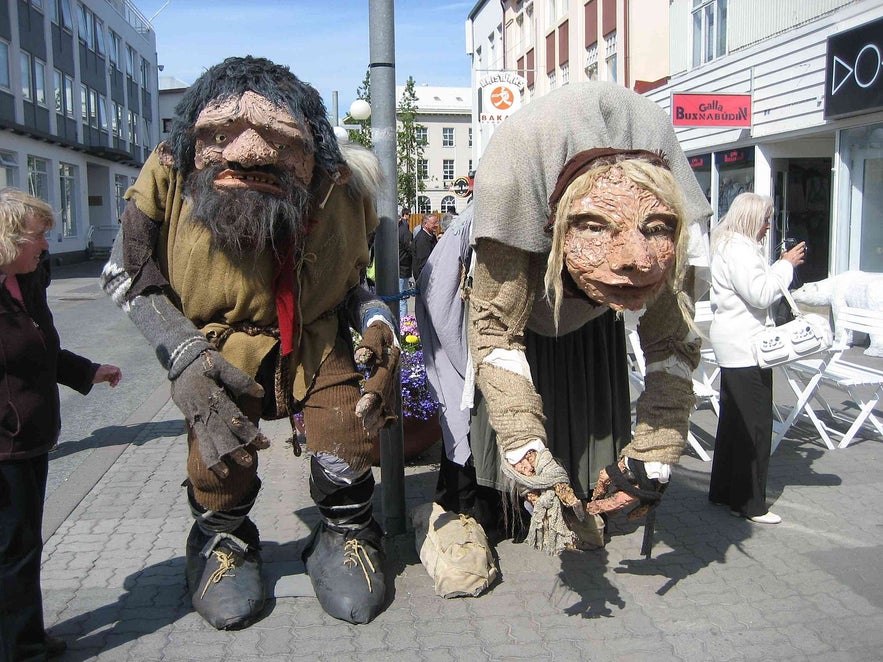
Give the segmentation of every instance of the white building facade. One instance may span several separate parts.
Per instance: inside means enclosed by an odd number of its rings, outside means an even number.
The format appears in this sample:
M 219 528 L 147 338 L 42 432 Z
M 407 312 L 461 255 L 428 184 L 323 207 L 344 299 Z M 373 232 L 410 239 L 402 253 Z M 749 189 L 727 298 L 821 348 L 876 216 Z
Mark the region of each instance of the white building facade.
M 424 127 L 424 141 L 423 154 L 417 165 L 417 175 L 426 190 L 417 193 L 417 198 L 412 204 L 412 212 L 425 214 L 431 211 L 460 213 L 468 203 L 468 196 L 454 190 L 454 184 L 458 179 L 470 177 L 472 169 L 472 154 L 471 93 L 469 88 L 416 85 L 414 89 L 417 97 L 417 112 L 416 123 Z M 404 90 L 404 86 L 396 86 L 397 108 Z
M 149 152 L 158 142 L 157 60 L 155 34 L 150 24 L 129 0 L 0 0 L 0 186 L 15 186 L 45 200 L 58 214 L 49 242 L 55 263 L 81 260 L 97 247 L 108 248 L 115 237 L 124 202 L 123 194 L 135 177 Z
M 809 242 L 808 260 L 799 273 L 806 282 L 851 269 L 883 272 L 883 25 L 882 0 L 673 0 L 671 7 L 671 81 L 647 94 L 670 112 L 680 94 L 705 94 L 711 102 L 720 95 L 744 95 L 750 104 L 750 121 L 743 127 L 677 126 L 678 137 L 715 211 L 714 223 L 725 213 L 734 196 L 747 189 L 774 197 L 777 214 L 768 245 L 773 254 L 786 236 Z

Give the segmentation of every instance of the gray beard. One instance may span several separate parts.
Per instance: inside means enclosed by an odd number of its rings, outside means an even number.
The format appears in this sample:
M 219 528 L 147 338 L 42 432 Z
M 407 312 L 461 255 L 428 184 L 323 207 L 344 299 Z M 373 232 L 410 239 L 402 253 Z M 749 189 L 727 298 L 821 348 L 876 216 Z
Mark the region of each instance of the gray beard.
M 214 184 L 215 177 L 224 168 L 212 167 L 199 170 L 194 170 L 188 178 L 188 192 L 193 204 L 192 219 L 209 230 L 214 247 L 240 258 L 249 253 L 260 254 L 270 249 L 280 260 L 284 257 L 292 244 L 301 245 L 305 237 L 309 205 L 309 192 L 296 181 L 292 175 L 276 172 L 285 195 L 280 197 L 258 191 L 238 189 L 230 191 L 219 190 Z

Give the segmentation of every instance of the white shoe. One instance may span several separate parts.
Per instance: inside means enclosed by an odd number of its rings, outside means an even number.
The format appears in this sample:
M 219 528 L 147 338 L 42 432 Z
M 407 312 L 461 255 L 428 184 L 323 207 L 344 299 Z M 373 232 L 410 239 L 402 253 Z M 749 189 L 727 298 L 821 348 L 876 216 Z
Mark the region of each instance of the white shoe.
M 749 516 L 731 509 L 730 514 L 737 517 L 744 517 L 755 523 L 766 524 L 777 524 L 782 522 L 782 518 L 776 514 L 769 511 L 763 515 Z

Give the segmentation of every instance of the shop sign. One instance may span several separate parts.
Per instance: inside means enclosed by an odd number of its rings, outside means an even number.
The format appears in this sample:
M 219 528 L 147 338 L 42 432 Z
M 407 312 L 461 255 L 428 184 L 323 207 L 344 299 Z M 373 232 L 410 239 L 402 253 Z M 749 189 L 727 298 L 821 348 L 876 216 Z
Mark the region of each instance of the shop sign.
M 461 176 L 453 181 L 451 188 L 452 192 L 459 197 L 466 198 L 471 195 L 473 186 L 472 183 L 472 178 Z
M 674 126 L 689 127 L 724 127 L 751 128 L 751 95 L 732 94 L 672 93 L 672 122 Z
M 883 18 L 832 36 L 827 39 L 824 118 L 829 118 L 863 112 L 869 112 L 883 107 Z
M 689 164 L 692 169 L 703 169 L 709 167 L 710 163 L 710 155 L 707 154 L 703 155 L 689 157 Z
M 738 164 L 748 161 L 753 161 L 754 157 L 754 153 L 753 150 L 749 151 L 742 149 L 734 149 L 724 152 L 720 152 L 716 153 L 717 163 L 724 165 Z
M 479 81 L 479 122 L 483 124 L 499 124 L 520 108 L 521 102 L 521 94 L 526 85 L 525 79 L 516 73 L 507 71 L 501 71 L 482 77 Z

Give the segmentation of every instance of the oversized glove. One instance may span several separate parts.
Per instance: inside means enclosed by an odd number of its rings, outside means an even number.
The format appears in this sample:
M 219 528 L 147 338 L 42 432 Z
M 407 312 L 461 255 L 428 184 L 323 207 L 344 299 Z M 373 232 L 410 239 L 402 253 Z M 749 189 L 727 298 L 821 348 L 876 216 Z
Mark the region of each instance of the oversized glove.
M 204 350 L 200 357 L 189 365 L 172 381 L 171 390 L 172 398 L 182 412 L 192 428 L 198 442 L 198 450 L 206 466 L 222 479 L 229 475 L 229 469 L 223 460 L 228 457 L 240 465 L 247 467 L 253 465 L 253 458 L 244 447 L 250 446 L 256 450 L 267 448 L 270 442 L 240 410 L 231 398 L 245 395 L 255 398 L 263 397 L 264 389 L 247 375 L 224 359 L 216 350 Z
M 573 491 L 569 483 L 569 477 L 564 469 L 538 439 L 532 445 L 537 447 L 529 449 L 517 463 L 503 463 L 503 471 L 513 478 L 518 484 L 527 489 L 524 497 L 534 506 L 543 489 L 553 489 L 555 494 L 563 506 L 570 509 L 580 522 L 585 518 L 585 511 L 582 503 Z
M 363 386 L 363 394 L 356 406 L 355 414 L 361 419 L 364 428 L 370 437 L 376 436 L 382 428 L 395 419 L 397 372 L 400 354 L 400 350 L 392 329 L 386 322 L 378 319 L 371 322 L 363 332 L 362 339 L 355 352 L 354 359 L 358 365 L 369 370 L 369 374 Z
M 657 462 L 645 462 L 631 458 L 621 458 L 618 462 L 601 470 L 590 502 L 587 507 L 587 512 L 591 515 L 616 512 L 640 504 L 628 513 L 628 520 L 635 520 L 645 515 L 650 508 L 658 504 L 668 484 L 670 476 L 670 465 Z

